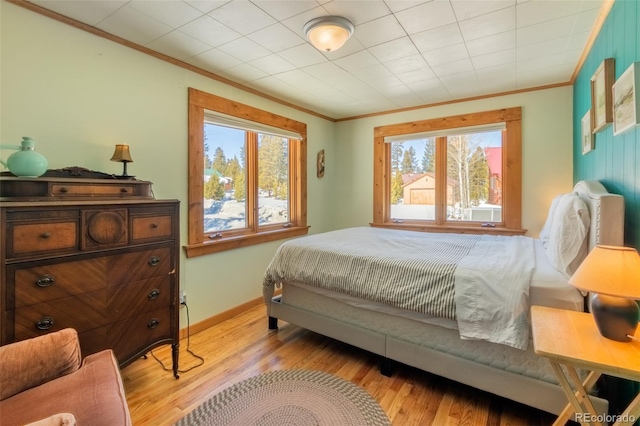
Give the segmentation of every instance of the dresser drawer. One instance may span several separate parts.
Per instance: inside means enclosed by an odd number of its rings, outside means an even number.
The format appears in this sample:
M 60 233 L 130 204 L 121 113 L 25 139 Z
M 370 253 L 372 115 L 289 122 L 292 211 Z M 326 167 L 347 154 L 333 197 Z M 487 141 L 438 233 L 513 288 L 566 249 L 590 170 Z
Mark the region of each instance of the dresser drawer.
M 158 277 L 126 284 L 110 288 L 107 312 L 112 318 L 115 321 L 138 315 L 144 313 L 164 308 L 167 312 L 171 302 L 171 286 L 172 276 L 166 275 L 162 277 Z
M 19 308 L 74 295 L 90 292 L 106 287 L 106 272 L 105 268 L 106 262 L 104 258 L 97 258 L 88 260 L 68 262 L 15 270 L 14 274 L 15 294 L 15 308 Z
M 171 323 L 167 309 L 161 309 L 121 321 L 79 334 L 81 349 L 83 356 L 100 351 L 105 348 L 105 342 L 109 342 L 108 348 L 113 349 L 119 364 L 131 361 L 132 357 L 143 355 L 149 347 L 154 346 L 160 341 L 168 342 L 172 338 L 171 329 Z
M 77 249 L 78 245 L 78 225 L 77 221 L 67 221 L 63 222 L 27 223 L 10 225 L 11 249 L 8 254 L 8 257 L 51 251 L 69 249 Z
M 107 298 L 107 289 L 103 289 L 80 296 L 72 296 L 60 299 L 50 303 L 43 303 L 9 311 L 9 316 L 14 315 L 15 324 L 15 340 L 21 340 L 41 335 L 66 328 L 74 328 L 80 333 L 109 323 L 111 321 L 104 315 L 105 309 L 104 302 Z
M 50 195 L 56 197 L 112 197 L 119 196 L 124 197 L 140 195 L 146 194 L 137 194 L 136 190 L 139 185 L 135 185 L 130 183 L 118 183 L 105 185 L 88 184 L 73 182 L 67 183 L 52 183 L 50 186 Z
M 171 236 L 173 228 L 172 215 L 157 215 L 159 216 L 137 217 L 132 217 L 132 242 L 137 243 L 156 240 L 160 239 L 164 239 Z
M 174 270 L 175 266 L 171 254 L 170 246 L 156 249 L 135 252 L 119 255 L 109 256 L 106 258 L 107 264 L 107 280 L 110 285 L 115 285 L 127 282 L 137 281 L 149 278 L 167 275 Z

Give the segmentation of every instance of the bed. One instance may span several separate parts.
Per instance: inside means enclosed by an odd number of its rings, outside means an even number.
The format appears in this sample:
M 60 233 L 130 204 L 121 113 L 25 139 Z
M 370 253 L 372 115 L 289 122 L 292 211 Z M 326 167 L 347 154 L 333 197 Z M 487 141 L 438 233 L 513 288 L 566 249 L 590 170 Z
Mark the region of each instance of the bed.
M 609 193 L 598 181 L 579 181 L 571 193 L 558 195 L 553 201 L 540 238 L 451 235 L 364 227 L 347 229 L 312 235 L 289 241 L 280 246 L 265 273 L 262 287 L 271 329 L 276 329 L 279 319 L 380 355 L 385 360 L 397 361 L 557 415 L 565 406 L 565 397 L 546 359 L 536 356 L 530 343 L 528 319 L 531 304 L 584 311 L 587 296 L 567 284 L 568 277 L 588 251 L 597 244 L 623 245 L 624 201 L 621 196 Z M 607 412 L 609 402 L 596 396 L 590 396 L 599 414 Z M 445 271 L 434 281 L 433 268 Z M 399 290 L 416 281 L 407 294 Z M 498 265 L 504 257 L 509 259 L 506 267 Z M 433 290 L 421 290 L 426 280 Z M 282 286 L 281 294 L 274 296 L 274 288 Z M 497 272 L 486 265 L 495 265 Z

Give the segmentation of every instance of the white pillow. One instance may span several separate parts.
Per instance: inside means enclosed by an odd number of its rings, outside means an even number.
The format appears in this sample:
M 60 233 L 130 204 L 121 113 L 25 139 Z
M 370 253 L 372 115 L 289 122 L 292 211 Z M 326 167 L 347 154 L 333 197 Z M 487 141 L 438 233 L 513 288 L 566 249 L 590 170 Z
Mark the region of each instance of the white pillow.
M 572 275 L 587 254 L 587 239 L 590 223 L 589 211 L 585 203 L 574 193 L 561 195 L 558 201 L 553 216 L 549 232 L 549 238 L 546 250 L 549 259 L 553 266 L 568 278 Z
M 546 248 L 548 244 L 554 214 L 557 207 L 558 203 L 562 196 L 567 194 L 562 194 L 556 196 L 552 201 L 549 210 L 546 221 L 541 230 L 539 234 L 539 238 L 544 248 Z

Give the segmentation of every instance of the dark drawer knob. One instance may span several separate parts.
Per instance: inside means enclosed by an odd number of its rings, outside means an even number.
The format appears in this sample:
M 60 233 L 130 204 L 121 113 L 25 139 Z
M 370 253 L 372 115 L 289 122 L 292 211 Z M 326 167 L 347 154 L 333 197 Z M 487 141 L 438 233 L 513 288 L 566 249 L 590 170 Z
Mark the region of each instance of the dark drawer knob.
M 155 229 L 158 228 L 158 225 L 154 223 L 151 223 L 150 226 L 151 229 Z
M 49 232 L 45 232 L 41 234 L 41 238 L 46 239 L 50 238 L 51 234 Z
M 122 193 L 126 193 L 128 192 L 127 188 L 121 188 L 120 191 Z
M 149 259 L 148 264 L 151 266 L 156 266 L 160 263 L 160 259 L 158 257 L 154 256 Z
M 148 297 L 150 300 L 154 300 L 158 298 L 160 294 L 160 292 L 158 289 L 154 289 L 149 293 Z
M 39 277 L 36 282 L 36 285 L 40 287 L 45 288 L 51 286 L 55 281 L 54 277 L 48 274 L 46 274 Z
M 40 330 L 47 330 L 51 328 L 54 324 L 54 322 L 53 318 L 49 317 L 44 317 L 35 323 L 36 327 Z
M 159 319 L 155 318 L 153 318 L 148 322 L 147 326 L 149 329 L 153 329 L 157 328 L 160 322 Z
M 60 190 L 61 193 L 67 193 L 68 191 L 69 190 L 65 187 L 61 187 Z

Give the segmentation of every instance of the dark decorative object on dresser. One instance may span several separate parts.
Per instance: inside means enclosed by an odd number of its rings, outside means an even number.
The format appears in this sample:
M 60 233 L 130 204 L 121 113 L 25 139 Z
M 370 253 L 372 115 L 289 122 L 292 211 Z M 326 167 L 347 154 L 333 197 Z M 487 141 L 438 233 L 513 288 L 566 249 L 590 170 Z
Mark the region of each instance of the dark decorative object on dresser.
M 179 200 L 155 200 L 150 182 L 133 179 L 122 180 L 110 175 L 77 167 L 57 170 L 50 170 L 38 179 L 22 178 L 0 173 L 0 262 L 2 269 L 0 280 L 0 344 L 6 344 L 69 327 L 78 330 L 83 357 L 109 347 L 113 349 L 121 367 L 128 365 L 156 346 L 172 344 L 173 374 L 178 379 L 179 315 L 178 283 L 179 223 Z

